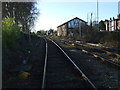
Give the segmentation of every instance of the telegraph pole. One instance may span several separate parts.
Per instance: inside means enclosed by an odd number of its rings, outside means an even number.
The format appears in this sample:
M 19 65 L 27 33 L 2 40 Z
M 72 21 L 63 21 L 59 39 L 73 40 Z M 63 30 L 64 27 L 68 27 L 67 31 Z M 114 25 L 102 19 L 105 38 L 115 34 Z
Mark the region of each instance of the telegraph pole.
M 98 0 L 97 1 L 97 28 L 99 31 L 99 15 L 98 17 L 99 13 L 99 5 L 98 7 L 99 3 L 98 5 Z
M 93 13 L 91 13 L 91 28 L 92 26 L 92 17 Z
M 91 11 L 90 23 L 90 28 L 92 31 L 92 17 L 93 13 Z
M 87 25 L 88 23 L 88 12 L 87 14 Z

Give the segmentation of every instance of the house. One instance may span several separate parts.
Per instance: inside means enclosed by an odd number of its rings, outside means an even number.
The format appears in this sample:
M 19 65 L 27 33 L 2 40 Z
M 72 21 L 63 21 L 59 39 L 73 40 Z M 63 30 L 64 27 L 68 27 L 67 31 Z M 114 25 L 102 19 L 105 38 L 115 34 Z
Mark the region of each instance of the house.
M 57 27 L 57 36 L 64 36 L 71 35 L 71 36 L 75 35 L 75 31 L 77 30 L 80 34 L 84 26 L 85 25 L 88 23 L 83 20 L 77 17 L 74 18 L 62 24 Z
M 116 20 L 113 16 L 113 18 L 110 18 L 110 20 L 105 20 L 104 24 L 105 22 L 106 31 L 113 31 L 120 30 L 120 16 L 119 14 Z

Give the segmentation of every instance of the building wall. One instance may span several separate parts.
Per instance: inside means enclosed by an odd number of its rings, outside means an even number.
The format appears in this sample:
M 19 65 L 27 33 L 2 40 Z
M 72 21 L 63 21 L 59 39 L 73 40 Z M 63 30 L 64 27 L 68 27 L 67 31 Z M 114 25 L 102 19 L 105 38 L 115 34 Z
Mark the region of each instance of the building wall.
M 106 31 L 109 31 L 109 21 L 107 19 L 105 22 Z
M 62 26 L 62 36 L 66 36 L 67 34 L 67 24 L 66 24 Z
M 110 20 L 107 20 L 105 21 L 106 31 L 115 31 L 119 29 L 120 29 L 120 18 L 114 19 L 115 18 L 111 19 L 110 17 Z
M 57 36 L 66 36 L 67 34 L 67 24 L 66 24 L 64 25 L 63 25 L 57 28 Z
M 113 18 L 110 18 L 110 20 L 105 20 L 105 22 L 104 22 L 106 27 L 106 31 L 113 31 L 120 30 L 120 16 L 119 14 L 115 20 L 114 16 Z
M 117 27 L 116 25 L 117 29 L 119 29 L 120 31 L 120 20 L 119 20 L 115 23 L 117 23 Z
M 57 30 L 57 36 L 61 36 L 62 34 L 62 32 L 61 27 L 58 27 Z
M 72 36 L 73 36 L 75 28 L 76 29 L 77 28 L 79 32 L 81 30 L 81 26 L 84 24 L 87 24 L 85 22 L 79 19 L 75 18 L 75 19 L 69 21 L 62 25 L 58 27 L 57 28 L 57 35 L 60 36 L 67 36 L 68 34 Z

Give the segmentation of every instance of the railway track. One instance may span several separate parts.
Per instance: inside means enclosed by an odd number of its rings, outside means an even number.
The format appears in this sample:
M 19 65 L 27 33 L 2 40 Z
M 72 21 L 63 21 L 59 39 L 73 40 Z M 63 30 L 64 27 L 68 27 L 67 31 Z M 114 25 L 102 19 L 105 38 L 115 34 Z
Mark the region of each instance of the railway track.
M 80 48 L 78 44 L 77 46 L 77 50 L 78 49 L 83 52 L 93 56 L 94 57 L 105 62 L 107 62 L 107 64 L 109 64 L 117 68 L 117 69 L 120 68 L 120 61 L 118 60 L 120 60 L 119 56 L 118 56 L 115 54 L 104 50 L 98 49 L 94 49 L 93 47 L 93 49 L 88 47 L 84 47 Z M 80 46 L 81 46 L 81 45 L 80 44 Z
M 84 49 L 84 47 L 79 46 L 77 47 L 82 47 L 79 49 L 77 48 L 76 49 L 77 44 L 76 46 L 75 43 L 71 42 L 73 41 L 67 40 L 66 43 L 63 39 L 62 41 L 58 38 L 50 38 L 56 41 L 61 47 L 63 47 L 64 50 L 68 52 L 67 53 L 74 61 L 79 67 L 80 65 L 81 70 L 85 72 L 84 73 L 91 79 L 89 80 L 92 80 L 97 88 L 117 88 L 115 89 L 119 88 L 120 84 L 119 86 L 119 75 L 120 75 L 119 71 L 120 71 L 116 65 L 111 64 L 108 62 L 104 61 L 99 58 L 97 56 L 93 56 L 93 54 L 91 54 L 89 55 L 88 51 Z M 83 49 L 81 50 L 80 50 L 81 48 Z M 99 59 L 101 60 L 97 60 Z
M 93 56 L 94 57 L 105 62 L 106 62 L 111 65 L 118 69 L 119 67 L 120 69 L 120 55 L 117 53 L 112 52 L 105 50 L 94 47 L 88 45 L 77 43 L 72 41 L 68 41 L 60 40 L 63 42 L 68 45 L 73 46 L 74 46 L 82 52 L 86 53 Z
M 78 51 L 78 53 L 73 52 L 71 55 L 70 52 L 65 53 L 66 49 L 61 45 L 65 45 L 64 44 L 60 45 L 61 47 L 59 47 L 54 41 L 43 39 L 42 36 L 40 40 L 37 44 L 36 42 L 36 47 L 32 54 L 32 59 L 31 57 L 28 63 L 33 65 L 31 66 L 33 66 L 31 70 L 29 71 L 31 75 L 30 76 L 28 79 L 19 82 L 18 85 L 19 87 L 23 86 L 24 87 L 32 87 L 45 89 L 48 88 L 91 88 L 95 89 L 101 87 L 111 87 L 117 87 L 120 85 L 117 85 L 118 80 L 117 79 L 117 74 L 115 74 L 119 71 L 113 68 L 109 67 L 107 67 L 104 63 L 102 66 L 101 61 L 99 64 L 99 61 L 88 57 L 90 55 L 87 55 L 83 53 Z M 73 42 L 69 44 L 75 47 L 75 43 L 74 45 Z M 108 85 L 105 85 L 107 81 Z M 61 46 L 62 47 L 64 48 L 62 50 Z M 87 51 L 82 50 L 85 52 Z M 84 58 L 85 56 L 86 58 L 86 59 Z M 103 70 L 105 71 L 100 71 Z M 119 73 L 118 74 L 119 76 Z M 21 84 L 23 85 L 20 85 Z
M 91 81 L 81 70 L 74 62 L 66 53 L 59 45 L 54 42 L 55 41 L 45 39 L 46 45 L 46 52 L 45 57 L 44 68 L 42 84 L 42 89 L 49 88 L 91 88 L 96 89 L 96 87 Z

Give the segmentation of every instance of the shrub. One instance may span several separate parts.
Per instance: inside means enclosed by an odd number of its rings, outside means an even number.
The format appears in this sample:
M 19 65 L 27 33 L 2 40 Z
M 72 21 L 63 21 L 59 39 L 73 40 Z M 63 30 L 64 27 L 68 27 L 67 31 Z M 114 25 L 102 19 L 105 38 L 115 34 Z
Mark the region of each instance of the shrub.
M 119 34 L 120 36 L 120 32 L 109 32 L 105 35 L 103 36 L 105 37 L 101 38 L 100 42 L 106 45 L 107 46 L 111 46 L 118 47 L 120 41 Z
M 14 18 L 13 18 L 7 17 L 9 18 L 4 18 L 2 21 L 2 30 L 3 40 L 2 38 L 3 47 L 8 48 L 13 48 L 17 43 L 20 37 L 20 30 L 19 26 L 15 23 Z

